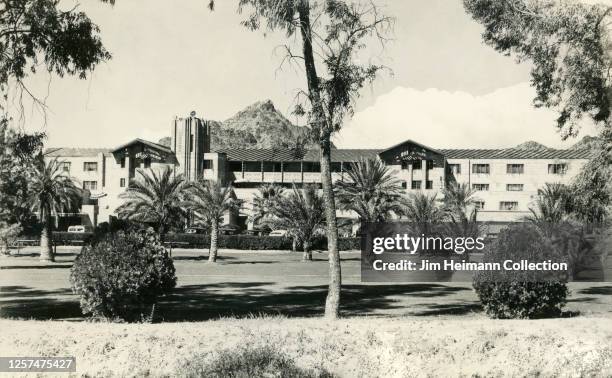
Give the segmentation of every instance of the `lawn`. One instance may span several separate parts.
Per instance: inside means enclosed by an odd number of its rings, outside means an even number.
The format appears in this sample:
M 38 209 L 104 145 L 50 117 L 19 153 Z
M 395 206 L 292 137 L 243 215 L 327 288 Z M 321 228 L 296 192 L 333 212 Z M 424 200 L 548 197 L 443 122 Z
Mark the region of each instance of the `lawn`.
M 207 264 L 205 252 L 192 250 L 174 250 L 178 281 L 177 289 L 157 306 L 154 324 L 117 324 L 84 322 L 75 296 L 70 293 L 69 268 L 79 249 L 61 248 L 55 265 L 41 265 L 32 251 L 25 251 L 22 256 L 0 259 L 0 312 L 1 320 L 0 355 L 53 355 L 76 356 L 79 374 L 100 375 L 177 375 L 188 360 L 213 358 L 220 349 L 273 344 L 304 368 L 324 368 L 343 377 L 382 377 L 467 375 L 494 376 L 540 375 L 547 376 L 612 376 L 612 283 L 572 283 L 566 317 L 561 319 L 500 321 L 488 319 L 482 311 L 469 282 L 388 284 L 364 284 L 360 282 L 358 252 L 342 253 L 343 285 L 342 310 L 345 318 L 337 322 L 328 322 L 321 319 L 327 286 L 327 257 L 325 253 L 315 253 L 313 262 L 303 264 L 300 253 L 221 251 L 220 263 Z
M 156 321 L 199 321 L 233 316 L 242 317 L 250 315 L 281 315 L 289 317 L 307 317 L 322 315 L 327 286 L 327 254 L 315 253 L 313 262 L 307 263 L 301 262 L 301 255 L 284 252 L 263 252 L 221 251 L 219 264 L 207 264 L 205 252 L 194 250 L 174 250 L 174 257 L 178 280 L 177 287 L 173 294 L 163 299 L 156 310 Z M 347 316 L 415 316 L 482 317 L 480 305 L 469 282 L 388 284 L 365 284 L 360 282 L 359 252 L 342 253 L 343 285 L 343 313 Z M 60 248 L 56 264 L 40 266 L 33 251 L 25 251 L 21 257 L 2 258 L 0 264 L 0 317 L 7 318 L 74 320 L 83 318 L 76 297 L 70 292 L 69 269 L 78 249 Z M 612 317 L 612 283 L 571 283 L 572 294 L 567 307 L 568 314 L 580 314 L 584 316 Z

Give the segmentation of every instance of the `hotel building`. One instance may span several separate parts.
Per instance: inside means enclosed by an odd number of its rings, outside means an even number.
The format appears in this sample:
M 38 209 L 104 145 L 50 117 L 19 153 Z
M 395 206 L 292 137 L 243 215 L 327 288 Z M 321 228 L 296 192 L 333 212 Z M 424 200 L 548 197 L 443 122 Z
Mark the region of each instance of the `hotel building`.
M 171 143 L 169 147 L 137 138 L 113 149 L 61 148 L 49 148 L 45 153 L 47 159 L 57 159 L 62 162 L 64 171 L 81 187 L 91 194 L 83 200 L 81 214 L 74 214 L 59 229 L 79 222 L 89 227 L 94 227 L 116 215 L 116 210 L 123 202 L 118 196 L 127 189 L 130 180 L 138 177 L 136 172 L 169 167 L 190 181 L 201 179 L 220 181 L 224 184 L 233 183 L 237 197 L 246 201 L 245 207 L 238 216 L 227 217 L 245 229 L 252 227 L 247 221 L 253 196 L 262 183 L 275 183 L 288 186 L 320 182 L 319 152 L 315 150 L 298 152 L 287 149 L 238 149 L 211 151 L 209 124 L 192 113 L 189 117 L 175 119 L 171 125 Z M 569 183 L 587 162 L 590 154 L 589 150 L 533 149 L 434 149 L 411 140 L 407 140 L 385 149 L 334 149 L 331 154 L 333 180 L 345 180 L 351 164 L 362 158 L 378 158 L 391 168 L 407 193 L 419 191 L 429 194 L 440 192 L 451 181 L 466 183 L 477 192 L 478 221 L 509 222 L 518 221 L 528 214 L 538 190 L 547 183 Z M 356 218 L 355 214 L 340 212 L 338 216 Z

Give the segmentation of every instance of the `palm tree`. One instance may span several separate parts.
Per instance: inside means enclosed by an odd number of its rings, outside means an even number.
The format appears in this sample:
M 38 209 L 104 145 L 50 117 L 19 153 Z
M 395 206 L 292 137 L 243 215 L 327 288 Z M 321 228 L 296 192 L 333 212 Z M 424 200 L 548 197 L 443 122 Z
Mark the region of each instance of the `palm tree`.
M 358 214 L 361 222 L 385 222 L 392 214 L 401 215 L 403 210 L 401 203 L 401 182 L 393 176 L 393 172 L 378 159 L 361 159 L 357 162 L 351 164 L 351 169 L 347 172 L 349 180 L 336 182 L 336 197 L 340 208 L 344 210 L 351 210 Z
M 154 224 L 162 242 L 170 226 L 179 222 L 184 212 L 182 206 L 182 197 L 184 193 L 185 182 L 182 175 L 176 175 L 168 166 L 160 170 L 137 171 L 140 177 L 131 181 L 127 190 L 119 196 L 127 201 L 116 210 L 120 218 L 133 221 Z
M 223 187 L 220 182 L 206 181 L 199 181 L 190 184 L 188 190 L 188 195 L 186 200 L 186 204 L 190 210 L 192 210 L 195 217 L 208 223 L 211 229 L 211 235 L 209 259 L 209 263 L 215 263 L 217 258 L 218 244 L 219 225 L 223 216 L 227 212 L 239 211 L 242 206 L 242 201 L 235 198 L 234 192 L 232 186 Z
M 421 234 L 430 235 L 433 230 L 432 225 L 441 223 L 445 218 L 445 213 L 438 203 L 437 194 L 430 196 L 420 192 L 417 192 L 410 195 L 408 199 L 403 202 L 403 215 L 412 223 L 413 231 L 419 235 Z
M 30 176 L 29 203 L 34 211 L 38 213 L 42 226 L 40 246 L 40 261 L 54 261 L 54 255 L 51 242 L 52 238 L 52 226 L 51 222 L 52 216 L 58 216 L 59 213 L 76 209 L 80 204 L 82 197 L 82 191 L 76 187 L 71 178 L 65 175 L 60 161 L 56 158 L 45 163 L 44 159 L 41 155 L 32 166 L 32 171 Z
M 468 183 L 460 183 L 452 182 L 443 189 L 443 209 L 448 221 L 445 225 L 446 232 L 449 236 L 464 237 L 477 237 L 483 232 L 477 221 L 477 212 L 476 205 L 477 199 L 475 196 L 476 191 L 470 188 Z
M 570 198 L 567 186 L 559 183 L 547 184 L 538 191 L 538 195 L 535 204 L 535 208 L 529 208 L 531 215 L 527 217 L 528 220 L 537 223 L 544 223 L 557 224 L 566 219 L 570 216 L 572 212 L 570 202 Z
M 281 228 L 285 229 L 301 243 L 303 247 L 303 261 L 312 261 L 312 256 L 311 247 L 315 236 L 323 232 L 325 224 L 324 201 L 322 196 L 317 193 L 318 189 L 315 185 L 304 185 L 303 190 L 299 190 L 294 186 L 293 191 L 287 196 L 279 198 L 271 208 L 272 219 L 271 222 L 277 228 Z
M 249 220 L 255 224 L 255 223 L 263 221 L 265 223 L 266 219 L 268 219 L 271 214 L 270 209 L 279 198 L 283 196 L 285 190 L 283 187 L 273 183 L 265 183 L 260 186 L 252 201 L 252 212 Z

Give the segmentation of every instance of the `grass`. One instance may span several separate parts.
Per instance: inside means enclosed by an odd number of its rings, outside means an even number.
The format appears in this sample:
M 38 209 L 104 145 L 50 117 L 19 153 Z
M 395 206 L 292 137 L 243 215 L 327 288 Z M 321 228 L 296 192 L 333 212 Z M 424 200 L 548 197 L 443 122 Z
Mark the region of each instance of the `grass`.
M 173 376 L 196 371 L 201 361 L 209 367 L 219 360 L 220 352 L 228 350 L 255 350 L 275 345 L 297 368 L 307 371 L 327 371 L 341 377 L 472 376 L 610 376 L 612 372 L 612 318 L 586 318 L 500 321 L 487 319 L 385 318 L 351 318 L 329 323 L 320 318 L 306 319 L 290 319 L 279 317 L 264 317 L 255 319 L 221 320 L 193 323 L 155 324 L 137 324 L 133 325 L 101 323 L 0 320 L 3 336 L 0 340 L 0 355 L 76 356 L 78 373 L 93 376 L 117 375 L 122 376 Z

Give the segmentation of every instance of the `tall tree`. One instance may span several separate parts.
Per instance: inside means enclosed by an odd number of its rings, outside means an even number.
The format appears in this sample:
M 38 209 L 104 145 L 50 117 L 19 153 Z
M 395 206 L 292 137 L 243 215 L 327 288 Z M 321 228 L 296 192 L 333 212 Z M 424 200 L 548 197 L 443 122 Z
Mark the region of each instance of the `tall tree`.
M 267 183 L 260 186 L 252 201 L 252 211 L 249 220 L 255 224 L 260 223 L 265 223 L 267 219 L 271 216 L 271 208 L 274 204 L 277 201 L 284 195 L 284 189 L 282 186 L 272 183 Z
M 216 263 L 218 249 L 218 244 L 219 226 L 223 216 L 229 212 L 235 212 L 239 211 L 243 204 L 242 200 L 236 199 L 233 189 L 231 185 L 225 187 L 219 182 L 205 180 L 191 183 L 187 189 L 188 193 L 185 205 L 193 212 L 194 216 L 202 221 L 206 222 L 210 225 L 211 239 L 210 244 L 209 263 Z
M 71 178 L 64 174 L 61 163 L 58 159 L 49 160 L 46 164 L 41 154 L 37 161 L 32 167 L 32 172 L 29 177 L 30 181 L 29 188 L 29 202 L 33 210 L 37 212 L 42 223 L 42 229 L 40 245 L 40 261 L 54 261 L 54 255 L 52 247 L 52 216 L 58 217 L 60 213 L 74 211 L 80 205 L 82 196 L 81 190 L 77 188 Z
M 515 56 L 519 60 L 532 62 L 531 81 L 536 90 L 535 106 L 558 109 L 557 126 L 563 138 L 576 135 L 579 131 L 579 121 L 585 117 L 604 125 L 601 134 L 602 141 L 592 159 L 575 182 L 576 197 L 583 198 L 585 216 L 599 221 L 607 212 L 612 200 L 612 185 L 609 179 L 612 175 L 612 78 L 609 73 L 612 68 L 612 7 L 600 4 L 590 4 L 573 0 L 562 1 L 546 0 L 463 0 L 466 11 L 485 28 L 483 35 L 484 41 L 503 54 Z
M 161 170 L 137 171 L 139 176 L 131 181 L 127 190 L 119 196 L 126 201 L 117 209 L 119 218 L 144 223 L 153 224 L 162 242 L 171 225 L 178 225 L 185 215 L 182 205 L 185 183 L 182 175 L 175 176 L 172 170 L 167 167 Z
M 251 30 L 263 29 L 284 31 L 289 38 L 298 35 L 301 53 L 294 53 L 289 45 L 285 46 L 287 53 L 286 60 L 300 62 L 304 69 L 307 91 L 301 91 L 301 100 L 296 107 L 295 114 L 307 116 L 312 138 L 319 148 L 328 242 L 330 279 L 325 308 L 326 317 L 334 319 L 339 316 L 341 285 L 341 273 L 335 201 L 331 173 L 331 138 L 342 126 L 345 119 L 353 114 L 353 106 L 363 86 L 372 82 L 384 67 L 369 63 L 368 57 L 358 56 L 373 38 L 384 43 L 393 23 L 392 19 L 381 14 L 378 7 L 370 1 L 347 2 L 338 0 L 319 1 L 301 0 L 238 0 L 239 11 L 251 10 L 243 24 Z M 210 2 L 211 10 L 214 6 L 214 0 Z
M 358 214 L 361 222 L 382 222 L 388 219 L 393 215 L 401 215 L 403 210 L 402 205 L 402 191 L 401 182 L 393 176 L 393 171 L 378 159 L 361 159 L 357 162 L 352 164 L 346 173 L 347 179 L 335 182 L 337 200 L 341 209 L 353 211 Z
M 301 243 L 303 248 L 303 261 L 312 261 L 312 255 L 311 247 L 315 238 L 324 228 L 325 221 L 324 208 L 324 202 L 316 186 L 312 185 L 305 185 L 301 191 L 294 187 L 292 192 L 287 196 L 283 196 L 273 203 L 270 209 L 272 217 L 271 222 L 275 227 L 285 229 Z

